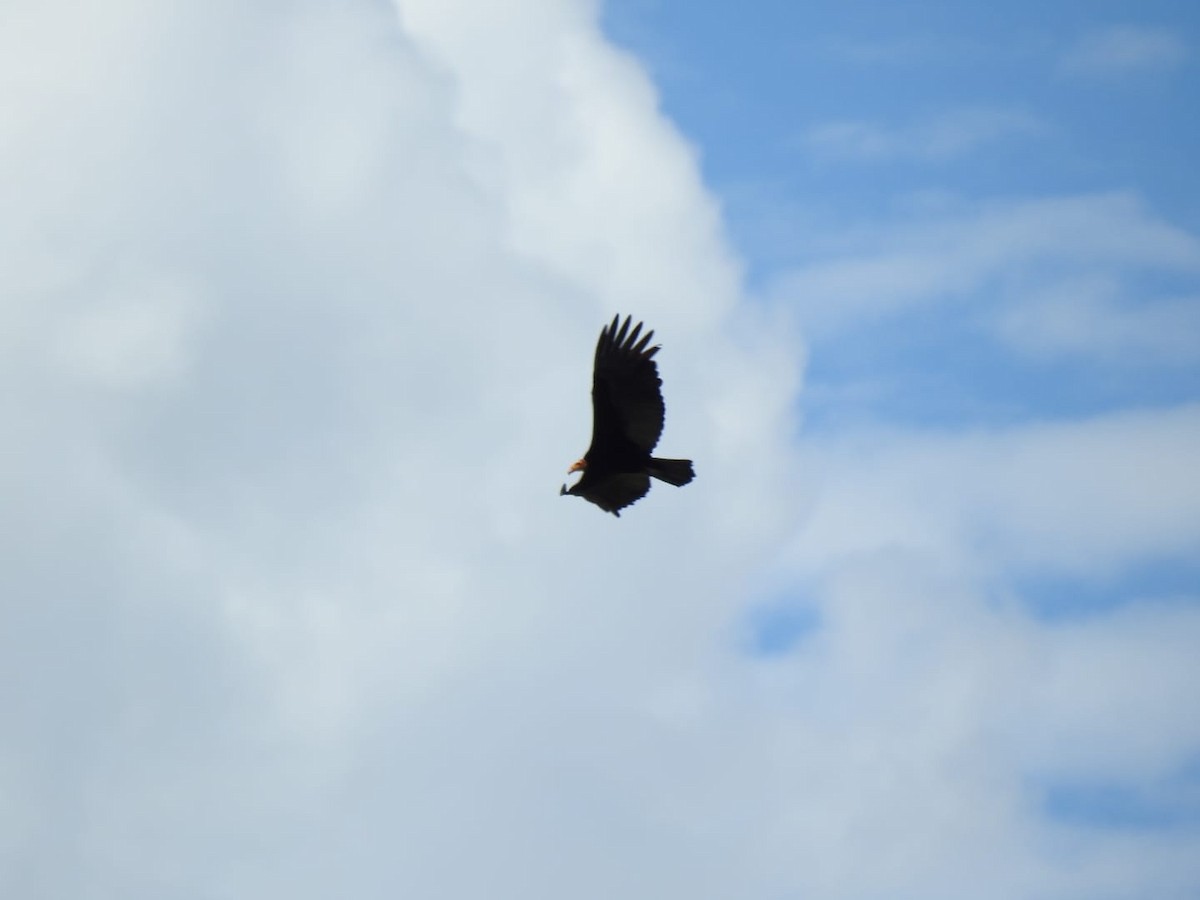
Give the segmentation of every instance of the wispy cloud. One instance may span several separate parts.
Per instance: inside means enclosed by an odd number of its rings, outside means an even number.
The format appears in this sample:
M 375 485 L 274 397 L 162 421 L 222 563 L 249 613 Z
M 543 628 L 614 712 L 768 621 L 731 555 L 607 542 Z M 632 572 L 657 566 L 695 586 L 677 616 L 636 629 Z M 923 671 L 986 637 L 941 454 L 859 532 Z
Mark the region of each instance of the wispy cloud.
M 1061 280 L 1065 272 L 1083 276 L 1118 271 L 1129 277 L 1152 270 L 1194 277 L 1200 273 L 1200 238 L 1151 214 L 1136 196 L 1114 193 L 997 204 L 974 211 L 884 227 L 856 238 L 862 249 L 793 269 L 777 278 L 771 294 L 798 310 L 813 335 L 874 321 L 896 312 L 953 300 L 978 302 L 1034 293 Z
M 1147 295 L 1146 289 L 1130 290 L 1113 276 L 1093 275 L 1059 280 L 1018 292 L 997 315 L 998 334 L 1012 347 L 1041 358 L 1097 358 L 1113 364 L 1152 365 L 1200 364 L 1200 296 L 1184 297 Z
M 860 121 L 830 122 L 813 127 L 802 137 L 802 145 L 815 157 L 823 161 L 869 163 L 895 161 L 941 162 L 964 156 L 984 145 L 1017 136 L 1034 134 L 1043 129 L 1043 125 L 1035 116 L 1021 111 L 1000 109 L 959 109 L 905 127 L 891 128 L 875 123 Z
M 1181 35 L 1167 28 L 1129 25 L 1116 25 L 1094 30 L 1084 35 L 1064 53 L 1060 61 L 1061 70 L 1072 75 L 1114 75 L 1176 68 L 1186 61 L 1189 54 L 1187 46 Z
M 894 67 L 939 65 L 951 62 L 975 60 L 996 50 L 995 45 L 979 41 L 963 35 L 941 34 L 934 35 L 920 32 L 906 34 L 870 37 L 831 36 L 809 42 L 809 52 L 826 56 L 833 61 L 860 66 Z

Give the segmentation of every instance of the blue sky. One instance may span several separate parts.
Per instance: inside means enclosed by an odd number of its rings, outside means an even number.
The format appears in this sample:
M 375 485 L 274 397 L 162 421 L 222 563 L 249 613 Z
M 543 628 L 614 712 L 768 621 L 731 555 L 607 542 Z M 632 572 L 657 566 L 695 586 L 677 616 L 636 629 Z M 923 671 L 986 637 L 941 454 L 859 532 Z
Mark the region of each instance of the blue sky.
M 646 61 L 662 94 L 664 109 L 701 146 L 705 175 L 732 207 L 731 226 L 752 267 L 772 265 L 771 249 L 791 259 L 784 248 L 762 247 L 751 224 L 741 222 L 738 191 L 760 185 L 795 215 L 818 215 L 844 224 L 890 212 L 907 197 L 923 191 L 962 193 L 977 199 L 1111 190 L 1114 185 L 1137 189 L 1167 218 L 1191 229 L 1199 224 L 1194 181 L 1188 176 L 1197 143 L 1196 124 L 1185 115 L 1196 95 L 1189 75 L 1198 16 L 1188 3 L 1060 2 L 995 6 L 955 3 L 757 3 L 745 10 L 726 5 L 622 0 L 604 5 L 606 31 Z M 821 129 L 845 122 L 860 123 L 898 143 L 878 149 L 877 164 L 856 164 L 848 146 L 821 148 Z
M 901 244 L 905 230 L 1042 198 L 1126 193 L 1163 225 L 1194 233 L 1200 221 L 1194 160 L 1199 150 L 1194 48 L 1199 19 L 1191 5 L 1165 2 L 1016 4 L 760 3 L 747 10 L 726 5 L 628 1 L 606 4 L 603 22 L 613 38 L 645 60 L 662 93 L 663 108 L 696 143 L 706 179 L 722 200 L 731 237 L 742 257 L 750 284 L 764 291 L 788 270 L 865 239 L 880 253 Z M 873 319 L 829 342 L 813 342 L 807 385 L 818 390 L 887 382 L 873 412 L 907 422 L 978 424 L 1195 400 L 1200 387 L 1194 351 L 1166 359 L 1142 347 L 1106 360 L 1013 354 L 980 319 L 980 307 L 1005 301 L 999 270 L 957 286 L 952 302 L 881 320 Z M 1042 264 L 1080 269 L 1079 277 L 1119 278 L 1124 289 L 1113 300 L 1127 310 L 1196 293 L 1195 264 L 1124 267 L 1107 273 L 1096 258 L 1083 268 L 1050 247 Z M 840 392 L 831 408 L 808 404 L 817 420 L 852 414 Z M 1174 327 L 1198 327 L 1195 303 Z
M 1186 4 L 761 3 L 743 7 L 639 0 L 301 0 L 259 5 L 232 0 L 0 4 L 0 496 L 0 895 L 18 897 L 664 898 L 1187 898 L 1200 891 L 1200 718 L 1191 713 L 1200 672 L 1200 211 L 1194 169 L 1198 15 Z M 557 490 L 588 441 L 590 357 L 599 328 L 620 310 L 655 328 L 668 413 L 660 453 L 694 458 L 698 479 L 680 491 L 661 484 L 618 520 Z

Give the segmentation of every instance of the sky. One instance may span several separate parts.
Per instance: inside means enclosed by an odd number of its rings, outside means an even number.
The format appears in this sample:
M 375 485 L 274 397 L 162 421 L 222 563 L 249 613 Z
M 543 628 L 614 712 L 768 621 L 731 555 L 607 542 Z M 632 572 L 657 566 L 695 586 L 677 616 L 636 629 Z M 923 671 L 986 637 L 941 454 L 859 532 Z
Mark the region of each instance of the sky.
M 43 898 L 745 898 L 1190 898 L 1200 893 L 1200 477 L 1200 188 L 1195 178 L 1200 16 L 1188 2 L 892 3 L 874 1 L 729 4 L 675 0 L 178 0 L 8 0 L 0 11 L 0 651 L 0 895 Z M 698 479 L 683 490 L 660 484 L 618 520 L 557 490 L 590 438 L 590 359 L 599 327 L 621 311 L 655 328 L 668 414 L 660 454 L 694 458 Z

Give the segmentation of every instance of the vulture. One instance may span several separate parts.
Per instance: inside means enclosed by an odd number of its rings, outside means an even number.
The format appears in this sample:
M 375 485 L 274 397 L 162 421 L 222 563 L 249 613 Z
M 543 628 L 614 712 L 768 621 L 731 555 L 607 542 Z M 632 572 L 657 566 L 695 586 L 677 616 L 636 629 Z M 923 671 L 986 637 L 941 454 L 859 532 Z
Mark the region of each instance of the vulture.
M 661 347 L 649 345 L 654 332 L 649 330 L 642 336 L 642 322 L 631 329 L 631 315 L 621 323 L 619 313 L 601 332 L 595 351 L 592 394 L 593 410 L 593 431 L 591 443 L 583 457 L 570 466 L 568 473 L 582 472 L 581 478 L 572 487 L 562 486 L 559 494 L 578 496 L 619 517 L 620 511 L 643 497 L 649 490 L 651 477 L 678 486 L 686 485 L 694 479 L 692 460 L 658 458 L 651 455 L 660 438 L 664 421 L 664 408 L 655 356 Z

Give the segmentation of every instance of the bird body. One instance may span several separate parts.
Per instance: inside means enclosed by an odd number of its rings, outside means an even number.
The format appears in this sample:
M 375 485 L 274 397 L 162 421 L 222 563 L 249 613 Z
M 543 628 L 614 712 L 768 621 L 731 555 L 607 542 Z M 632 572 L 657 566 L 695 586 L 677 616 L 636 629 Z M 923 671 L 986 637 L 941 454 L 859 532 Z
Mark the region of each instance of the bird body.
M 564 485 L 559 494 L 579 496 L 618 516 L 621 509 L 634 503 L 649 491 L 651 477 L 679 486 L 689 483 L 695 477 L 691 460 L 655 458 L 651 455 L 661 436 L 665 415 L 657 366 L 653 358 L 661 347 L 649 346 L 653 331 L 642 334 L 643 323 L 632 328 L 630 315 L 622 323 L 618 314 L 602 331 L 595 352 L 592 395 L 593 405 L 593 432 L 591 444 L 584 456 L 570 467 L 569 472 L 582 471 L 581 479 L 569 488 Z

